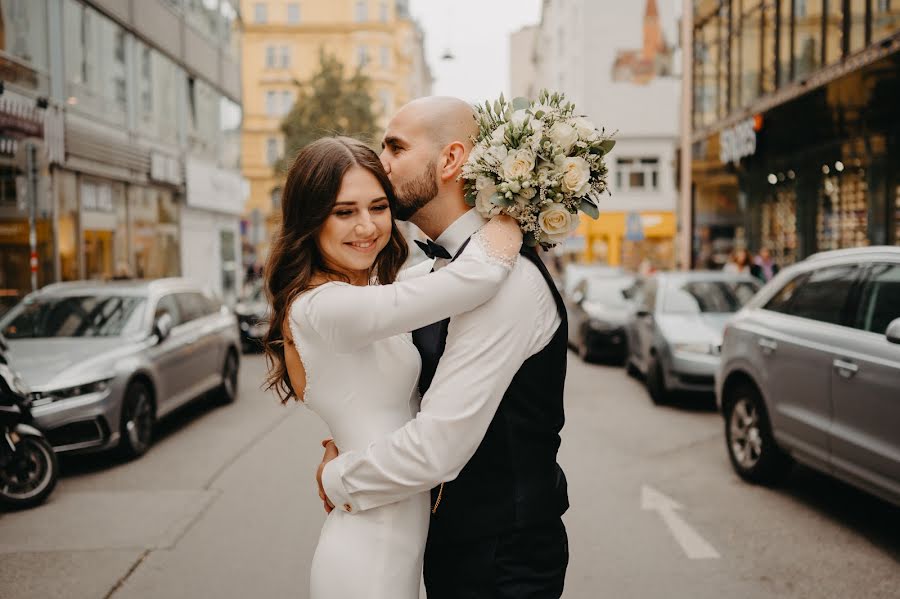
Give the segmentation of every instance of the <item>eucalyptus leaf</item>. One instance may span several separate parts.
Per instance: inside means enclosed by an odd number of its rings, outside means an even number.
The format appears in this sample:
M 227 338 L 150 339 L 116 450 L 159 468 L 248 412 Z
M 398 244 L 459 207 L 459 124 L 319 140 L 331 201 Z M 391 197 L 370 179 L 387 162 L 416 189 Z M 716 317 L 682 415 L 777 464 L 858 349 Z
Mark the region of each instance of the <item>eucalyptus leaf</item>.
M 476 194 L 474 193 L 467 193 L 465 196 L 465 200 L 466 204 L 470 207 L 474 207 L 476 204 Z
M 516 97 L 512 102 L 512 106 L 514 110 L 520 110 L 527 109 L 531 104 L 529 100 L 523 97 Z
M 597 206 L 590 200 L 586 198 L 583 198 L 579 209 L 590 217 L 595 220 L 599 217 L 599 210 Z
M 616 145 L 616 141 L 612 139 L 608 139 L 601 142 L 600 146 L 605 153 L 609 153 Z

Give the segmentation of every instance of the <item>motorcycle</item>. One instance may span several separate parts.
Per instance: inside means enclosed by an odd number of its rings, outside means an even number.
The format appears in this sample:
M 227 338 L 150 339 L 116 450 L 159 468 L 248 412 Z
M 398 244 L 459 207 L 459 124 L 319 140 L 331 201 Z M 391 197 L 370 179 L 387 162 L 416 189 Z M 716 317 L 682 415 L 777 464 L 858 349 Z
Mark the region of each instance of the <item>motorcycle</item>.
M 22 509 L 36 506 L 44 502 L 56 485 L 59 474 L 59 468 L 55 452 L 43 434 L 31 424 L 32 418 L 29 407 L 29 392 L 20 376 L 14 371 L 9 362 L 9 348 L 0 334 L 0 434 L 0 506 L 13 509 Z

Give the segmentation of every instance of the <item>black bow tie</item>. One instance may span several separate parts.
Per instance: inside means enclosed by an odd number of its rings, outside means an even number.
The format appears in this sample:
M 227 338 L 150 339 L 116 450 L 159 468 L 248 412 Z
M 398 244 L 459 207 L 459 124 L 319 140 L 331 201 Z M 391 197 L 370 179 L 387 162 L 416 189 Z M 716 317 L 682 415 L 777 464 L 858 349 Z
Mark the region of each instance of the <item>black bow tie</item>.
M 441 258 L 448 259 L 452 258 L 451 254 L 442 246 L 430 240 L 423 242 L 419 240 L 414 240 L 417 246 L 422 249 L 422 250 L 429 259 Z

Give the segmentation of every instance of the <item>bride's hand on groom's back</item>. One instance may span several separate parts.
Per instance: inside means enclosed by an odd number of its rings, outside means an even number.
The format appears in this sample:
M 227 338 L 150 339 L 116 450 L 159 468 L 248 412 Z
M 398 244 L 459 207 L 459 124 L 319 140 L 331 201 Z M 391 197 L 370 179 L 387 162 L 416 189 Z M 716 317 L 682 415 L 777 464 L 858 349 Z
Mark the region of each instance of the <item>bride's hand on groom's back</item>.
M 498 254 L 506 258 L 511 258 L 517 255 L 521 248 L 523 237 L 521 229 L 517 221 L 513 218 L 507 215 L 499 215 L 493 217 L 483 229 L 482 234 L 484 241 L 486 241 L 492 254 Z

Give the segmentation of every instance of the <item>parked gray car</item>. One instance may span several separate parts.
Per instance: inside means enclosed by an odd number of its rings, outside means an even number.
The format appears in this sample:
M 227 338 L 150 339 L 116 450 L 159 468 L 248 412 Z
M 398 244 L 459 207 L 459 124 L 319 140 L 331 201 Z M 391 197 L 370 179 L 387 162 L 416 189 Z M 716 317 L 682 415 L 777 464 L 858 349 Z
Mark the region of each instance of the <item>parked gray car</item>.
M 730 274 L 722 272 L 663 272 L 646 278 L 634 289 L 628 291 L 635 304 L 634 314 L 626 326 L 628 353 L 626 364 L 629 374 L 642 374 L 653 403 L 660 404 L 669 401 L 672 391 L 710 392 L 714 391 L 714 376 L 718 366 L 722 334 L 725 324 L 760 288 L 760 283 L 749 275 Z
M 31 409 L 37 426 L 45 433 L 57 452 L 95 451 L 117 447 L 130 456 L 141 456 L 151 445 L 155 421 L 196 397 L 216 389 L 218 400 L 227 404 L 236 398 L 240 341 L 235 315 L 187 279 L 162 279 L 151 281 L 103 282 L 75 282 L 54 284 L 30 294 L 0 319 L 0 330 L 8 341 L 12 360 L 31 389 Z
M 900 505 L 900 247 L 876 247 L 821 253 L 784 270 L 764 288 L 726 328 L 720 369 L 717 375 L 717 398 L 724 416 L 729 457 L 736 472 L 747 481 L 763 483 L 774 482 L 788 469 L 792 458 Z

